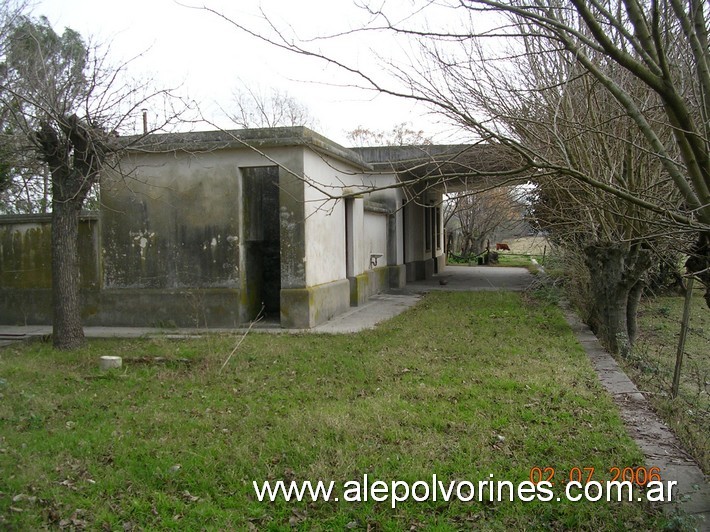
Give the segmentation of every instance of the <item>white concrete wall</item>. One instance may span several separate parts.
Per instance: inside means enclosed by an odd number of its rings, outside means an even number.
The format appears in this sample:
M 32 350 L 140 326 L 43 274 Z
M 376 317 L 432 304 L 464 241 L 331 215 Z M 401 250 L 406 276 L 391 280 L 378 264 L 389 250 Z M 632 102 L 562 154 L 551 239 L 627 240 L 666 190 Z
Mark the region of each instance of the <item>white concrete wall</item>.
M 406 212 L 407 219 L 406 222 L 407 237 L 406 256 L 406 262 L 422 260 L 425 254 L 424 223 L 424 212 L 422 207 L 415 202 L 411 202 L 407 205 Z
M 365 211 L 364 216 L 364 245 L 365 253 L 361 263 L 363 270 L 372 269 L 371 259 L 373 254 L 378 254 L 382 255 L 377 261 L 377 267 L 385 266 L 389 263 L 389 259 L 387 255 L 387 250 L 388 218 L 387 214 Z
M 438 227 L 438 231 L 440 235 L 440 240 L 435 243 L 437 251 L 437 256 L 443 255 L 446 243 L 445 241 L 446 237 L 444 225 L 444 207 L 443 203 L 440 197 L 437 204 L 438 210 L 438 217 L 437 221 Z
M 309 287 L 346 278 L 345 201 L 328 200 L 327 194 L 338 195 L 348 192 L 363 192 L 362 196 L 356 197 L 353 202 L 353 236 L 352 251 L 355 277 L 370 269 L 371 254 L 376 253 L 384 255 L 378 261 L 378 266 L 403 263 L 401 235 L 401 211 L 398 215 L 397 256 L 388 257 L 388 217 L 386 213 L 376 213 L 368 211 L 364 204 L 371 201 L 386 206 L 391 213 L 401 206 L 402 192 L 395 188 L 372 193 L 364 192 L 374 187 L 388 186 L 397 182 L 394 174 L 381 175 L 371 174 L 326 156 L 304 149 L 304 167 L 306 180 L 316 186 L 306 186 L 305 197 L 306 278 Z
M 358 172 L 355 168 L 344 166 L 329 158 L 304 148 L 305 200 L 305 233 L 306 251 L 304 259 L 306 270 L 306 282 L 309 287 L 346 278 L 346 263 L 345 206 L 342 200 L 337 201 L 328 199 L 327 194 L 340 195 L 342 183 L 351 180 L 350 172 Z
M 377 267 L 388 265 L 403 264 L 402 214 L 401 207 L 404 194 L 400 188 L 393 187 L 380 190 L 364 195 L 364 202 L 363 251 L 365 255 L 361 263 L 364 271 L 370 269 L 370 254 L 375 253 L 380 253 L 384 256 L 378 259 Z M 369 183 L 375 187 L 387 187 L 397 184 L 397 174 L 379 174 L 368 177 Z M 374 212 L 368 209 L 367 204 L 374 204 L 380 207 L 384 207 L 387 212 Z M 396 227 L 394 233 L 390 233 L 389 216 L 394 212 Z M 391 247 L 388 241 L 391 237 L 395 240 Z
M 384 255 L 378 259 L 377 267 L 403 263 L 402 220 L 402 214 L 401 209 L 403 194 L 400 188 L 392 188 L 363 194 L 354 201 L 354 213 L 353 220 L 355 240 L 354 245 L 354 256 L 355 270 L 354 275 L 358 275 L 370 270 L 371 253 L 376 253 Z M 362 190 L 366 187 L 372 188 L 389 186 L 396 183 L 396 174 L 366 174 L 361 176 L 351 176 L 352 190 Z M 389 231 L 388 212 L 395 212 L 397 228 L 394 235 L 396 252 L 392 254 L 388 245 Z M 387 209 L 388 213 L 372 212 L 367 206 L 368 203 L 374 203 Z

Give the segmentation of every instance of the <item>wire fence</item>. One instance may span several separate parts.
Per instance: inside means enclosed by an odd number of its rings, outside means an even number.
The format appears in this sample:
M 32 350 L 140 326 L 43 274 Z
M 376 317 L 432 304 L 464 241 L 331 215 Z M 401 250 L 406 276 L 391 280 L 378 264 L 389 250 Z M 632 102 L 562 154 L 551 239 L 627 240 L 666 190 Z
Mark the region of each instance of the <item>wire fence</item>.
M 687 450 L 691 453 L 706 474 L 710 475 L 710 311 L 704 299 L 704 288 L 696 283 L 688 308 L 687 320 L 684 320 L 685 298 L 679 295 L 645 296 L 640 307 L 638 318 L 638 337 L 631 352 L 624 357 L 617 357 L 627 373 L 649 400 L 659 415 L 672 428 Z M 561 275 L 558 270 L 571 267 L 560 260 L 556 254 L 548 255 L 544 266 L 548 276 L 540 280 L 541 287 L 560 287 L 569 280 L 569 276 Z M 681 347 L 682 359 L 677 378 L 677 393 L 673 394 L 680 337 L 685 322 L 685 341 Z M 565 289 L 574 291 L 577 287 L 570 285 Z
M 684 297 L 659 297 L 648 300 L 643 305 L 639 316 L 640 334 L 634 349 L 625 361 L 638 387 L 647 395 L 658 412 L 675 432 L 706 473 L 710 473 L 710 312 L 703 298 L 701 289 L 694 289 L 687 313 L 684 317 Z M 685 340 L 681 342 L 681 330 L 685 328 Z M 679 352 L 683 358 L 678 365 Z

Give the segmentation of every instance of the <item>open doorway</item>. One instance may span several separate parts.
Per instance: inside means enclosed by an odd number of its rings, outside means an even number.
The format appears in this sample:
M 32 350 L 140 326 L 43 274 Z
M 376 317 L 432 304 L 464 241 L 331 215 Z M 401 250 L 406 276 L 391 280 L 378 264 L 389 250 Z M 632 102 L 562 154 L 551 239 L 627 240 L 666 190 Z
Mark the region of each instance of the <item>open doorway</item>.
M 242 190 L 246 261 L 245 287 L 248 319 L 255 319 L 262 310 L 266 319 L 278 321 L 280 316 L 281 266 L 280 247 L 279 190 L 279 168 L 274 166 L 242 168 L 243 185 Z

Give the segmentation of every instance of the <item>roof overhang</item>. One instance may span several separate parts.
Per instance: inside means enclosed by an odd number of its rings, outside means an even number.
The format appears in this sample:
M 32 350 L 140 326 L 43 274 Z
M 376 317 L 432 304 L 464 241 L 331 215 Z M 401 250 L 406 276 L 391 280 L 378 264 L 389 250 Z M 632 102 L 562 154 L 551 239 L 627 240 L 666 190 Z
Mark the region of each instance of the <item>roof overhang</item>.
M 434 145 L 357 148 L 352 149 L 370 163 L 376 171 L 397 173 L 401 181 L 411 184 L 413 188 L 425 189 L 437 192 L 471 191 L 503 185 L 524 183 L 528 178 L 518 171 L 522 166 L 520 158 L 511 150 L 499 144 L 481 144 L 466 145 Z

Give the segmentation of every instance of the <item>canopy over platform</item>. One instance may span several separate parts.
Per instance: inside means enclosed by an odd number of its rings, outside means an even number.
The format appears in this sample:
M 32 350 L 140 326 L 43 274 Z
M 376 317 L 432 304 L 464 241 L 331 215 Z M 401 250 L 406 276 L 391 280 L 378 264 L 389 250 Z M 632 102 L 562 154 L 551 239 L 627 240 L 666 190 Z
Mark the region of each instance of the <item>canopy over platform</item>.
M 473 191 L 505 184 L 522 184 L 528 180 L 528 176 L 522 174 L 518 171 L 522 165 L 519 156 L 510 149 L 498 144 L 481 144 L 468 145 L 429 145 L 352 148 L 351 150 L 372 166 L 375 171 L 397 173 L 402 181 L 438 192 Z

